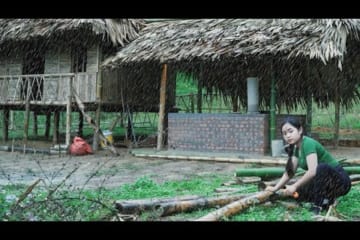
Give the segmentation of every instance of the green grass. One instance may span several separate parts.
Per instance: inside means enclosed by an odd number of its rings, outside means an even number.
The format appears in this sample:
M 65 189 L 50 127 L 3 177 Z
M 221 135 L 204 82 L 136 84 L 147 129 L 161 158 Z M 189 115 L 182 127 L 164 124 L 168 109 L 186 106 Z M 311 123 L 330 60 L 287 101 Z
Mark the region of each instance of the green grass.
M 189 195 L 196 195 L 208 197 L 214 195 L 214 189 L 220 187 L 222 183 L 230 180 L 229 176 L 208 175 L 208 176 L 193 178 L 189 180 L 177 181 L 170 181 L 162 183 L 157 183 L 147 176 L 140 178 L 131 184 L 125 184 L 117 188 L 77 191 L 71 191 L 66 189 L 62 189 L 55 192 L 50 200 L 45 197 L 49 194 L 45 187 L 36 187 L 14 211 L 10 211 L 16 200 L 26 190 L 27 186 L 23 185 L 16 185 L 0 186 L 0 201 L 3 205 L 0 209 L 0 220 L 25 221 L 99 221 L 103 220 L 107 221 L 111 219 L 115 216 L 117 211 L 113 204 L 115 200 L 144 199 L 162 198 Z M 309 210 L 310 203 L 306 203 L 293 209 L 285 208 L 280 202 L 276 201 L 271 204 L 260 204 L 254 205 L 228 218 L 221 219 L 224 221 L 314 221 L 312 213 Z M 342 215 L 342 219 L 348 221 L 358 221 L 360 218 L 360 202 L 355 200 L 360 198 L 360 185 L 354 185 L 348 194 L 338 199 L 339 203 L 336 209 Z M 201 217 L 216 209 L 214 208 L 207 208 L 185 213 L 181 213 L 166 217 L 164 220 L 173 221 L 181 220 L 179 221 L 193 220 Z M 159 214 L 155 211 L 147 211 L 139 215 L 137 220 L 150 221 L 159 220 Z M 257 192 L 257 186 L 253 184 L 246 185 L 237 185 L 233 187 L 239 187 L 239 193 L 248 193 Z M 290 199 L 282 201 L 292 202 L 296 202 Z

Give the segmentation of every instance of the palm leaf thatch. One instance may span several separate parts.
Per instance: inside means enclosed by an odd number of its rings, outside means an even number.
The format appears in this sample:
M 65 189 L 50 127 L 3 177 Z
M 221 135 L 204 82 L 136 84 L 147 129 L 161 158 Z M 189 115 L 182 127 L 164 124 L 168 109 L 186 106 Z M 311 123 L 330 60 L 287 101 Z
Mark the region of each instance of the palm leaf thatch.
M 124 68 L 139 65 L 136 69 L 145 64 L 153 65 L 157 70 L 161 62 L 166 62 L 171 66 L 173 71 L 181 70 L 195 74 L 203 87 L 210 91 L 217 91 L 226 96 L 230 96 L 233 100 L 239 99 L 242 104 L 246 106 L 246 77 L 253 76 L 260 76 L 260 102 L 262 106 L 268 106 L 270 95 L 270 79 L 276 76 L 278 95 L 277 103 L 278 107 L 285 105 L 289 110 L 299 105 L 304 105 L 307 94 L 312 94 L 318 104 L 327 106 L 329 101 L 333 101 L 335 86 L 340 90 L 340 98 L 341 104 L 349 107 L 360 98 L 357 91 L 359 62 L 359 40 L 360 20 L 356 19 L 197 19 L 150 23 L 140 32 L 141 36 L 122 49 L 115 56 L 105 60 L 103 66 L 113 68 Z
M 135 19 L 0 19 L 0 43 L 1 49 L 7 49 L 14 44 L 37 41 L 40 39 L 44 39 L 50 42 L 61 40 L 68 45 L 74 42 L 83 42 L 89 41 L 88 38 L 95 38 L 109 45 L 122 47 L 127 43 L 138 37 L 138 32 L 144 25 L 144 21 Z

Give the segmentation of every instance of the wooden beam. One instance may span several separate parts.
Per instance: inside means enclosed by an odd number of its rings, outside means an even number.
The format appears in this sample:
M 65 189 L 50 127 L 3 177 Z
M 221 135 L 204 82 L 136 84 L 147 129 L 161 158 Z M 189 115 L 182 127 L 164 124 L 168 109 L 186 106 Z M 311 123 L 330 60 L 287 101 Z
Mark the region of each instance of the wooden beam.
M 161 80 L 160 91 L 160 98 L 159 111 L 158 130 L 157 146 L 157 150 L 161 150 L 163 147 L 163 140 L 164 122 L 165 108 L 166 92 L 167 72 L 167 65 L 165 62 L 163 65 Z
M 70 77 L 69 82 L 68 95 L 68 99 L 66 107 L 66 133 L 65 144 L 68 146 L 70 146 L 71 136 L 71 112 L 72 94 L 73 77 L 74 76 Z

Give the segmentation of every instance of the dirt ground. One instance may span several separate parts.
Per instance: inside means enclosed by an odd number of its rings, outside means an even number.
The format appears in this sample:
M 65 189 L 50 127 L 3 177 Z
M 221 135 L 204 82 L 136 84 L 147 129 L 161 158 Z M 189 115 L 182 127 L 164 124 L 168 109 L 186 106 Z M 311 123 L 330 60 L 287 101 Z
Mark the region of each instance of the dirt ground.
M 81 156 L 76 157 L 67 155 L 48 155 L 0 151 L 0 185 L 23 183 L 29 185 L 41 177 L 47 185 L 59 183 L 65 179 L 66 185 L 81 188 L 95 188 L 100 187 L 111 188 L 115 188 L 127 183 L 133 183 L 141 177 L 146 176 L 159 183 L 171 180 L 183 180 L 191 178 L 195 176 L 201 176 L 217 174 L 225 174 L 230 176 L 234 175 L 236 169 L 244 166 L 244 164 L 234 163 L 196 161 L 182 160 L 150 159 L 133 157 L 126 148 L 117 148 L 121 155 L 115 157 L 108 151 L 102 150 L 93 155 Z M 340 147 L 335 150 L 331 147 L 326 147 L 338 158 L 357 159 L 360 155 L 360 148 Z M 68 178 L 66 177 L 73 171 L 74 171 Z

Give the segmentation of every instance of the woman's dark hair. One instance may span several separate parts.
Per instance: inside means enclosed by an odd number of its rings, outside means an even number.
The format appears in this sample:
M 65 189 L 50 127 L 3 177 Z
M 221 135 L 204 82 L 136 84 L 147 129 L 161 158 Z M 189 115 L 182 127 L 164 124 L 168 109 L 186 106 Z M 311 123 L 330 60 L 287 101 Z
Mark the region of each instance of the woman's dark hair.
M 285 147 L 285 150 L 288 155 L 288 159 L 285 168 L 287 174 L 290 178 L 294 176 L 295 173 L 292 161 L 292 157 L 294 153 L 294 144 L 289 144 L 289 145 Z M 294 127 L 299 130 L 302 126 L 301 122 L 298 118 L 292 117 L 291 116 L 286 118 L 285 119 L 282 123 L 280 128 L 281 134 L 282 136 L 282 129 L 285 124 L 288 123 Z M 304 133 L 304 129 L 303 127 L 303 131 L 302 136 Z

